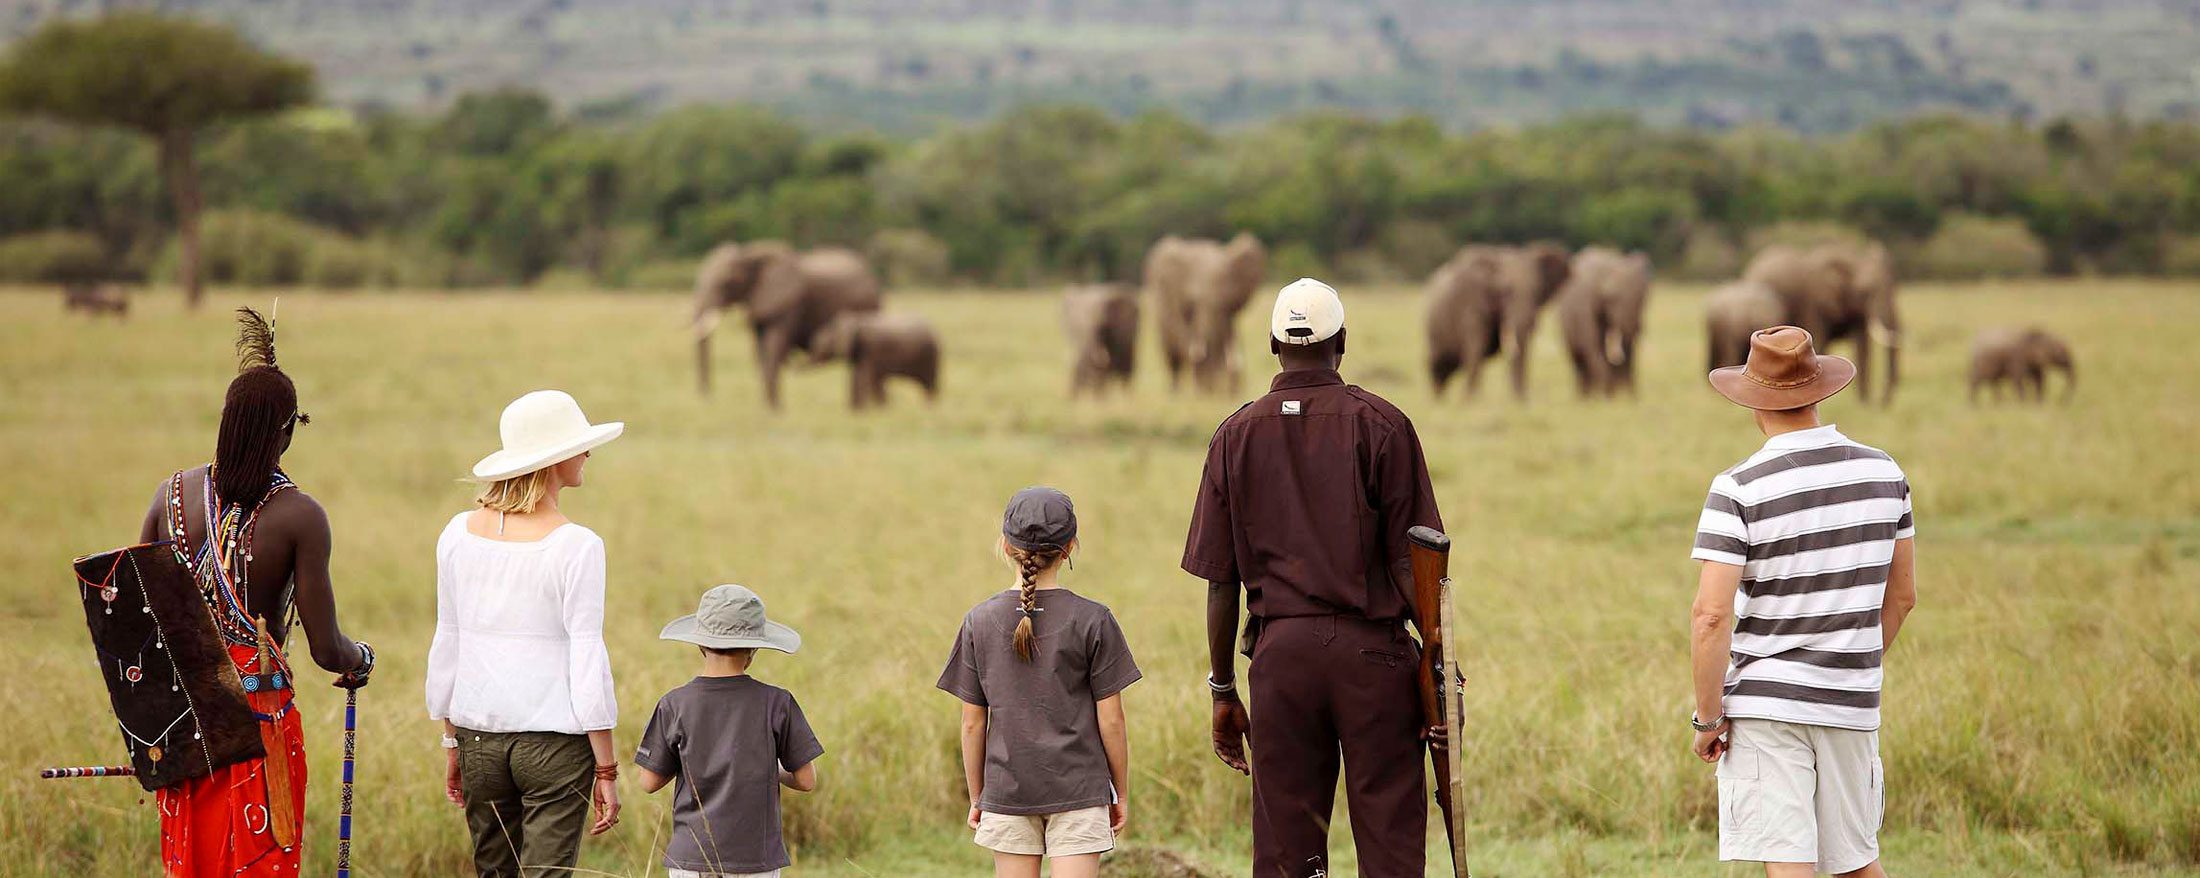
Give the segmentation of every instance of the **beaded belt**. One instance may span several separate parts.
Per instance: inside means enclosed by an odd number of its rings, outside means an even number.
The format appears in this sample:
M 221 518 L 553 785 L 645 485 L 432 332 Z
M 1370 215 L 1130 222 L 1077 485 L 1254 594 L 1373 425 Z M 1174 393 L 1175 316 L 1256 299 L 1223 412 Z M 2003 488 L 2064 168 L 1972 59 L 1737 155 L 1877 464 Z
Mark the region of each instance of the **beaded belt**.
M 241 675 L 242 689 L 248 693 L 283 690 L 290 687 L 290 683 L 285 674 L 278 672 L 266 674 Z

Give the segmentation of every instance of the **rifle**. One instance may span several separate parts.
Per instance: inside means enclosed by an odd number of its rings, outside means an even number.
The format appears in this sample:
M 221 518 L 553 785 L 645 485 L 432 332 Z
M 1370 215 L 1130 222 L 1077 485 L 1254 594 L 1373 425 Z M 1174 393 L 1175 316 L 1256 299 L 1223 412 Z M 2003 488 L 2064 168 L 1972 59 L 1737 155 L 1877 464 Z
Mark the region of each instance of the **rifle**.
M 1423 716 L 1431 732 L 1442 729 L 1443 735 L 1427 734 L 1436 783 L 1435 798 L 1442 812 L 1455 878 L 1468 878 L 1463 845 L 1463 817 L 1456 808 L 1454 779 L 1461 759 L 1453 737 L 1460 733 L 1460 686 L 1458 672 L 1448 660 L 1445 628 L 1453 616 L 1448 561 L 1451 540 L 1445 533 L 1423 526 L 1415 526 L 1408 531 L 1414 594 L 1415 623 L 1422 637 L 1419 692 Z

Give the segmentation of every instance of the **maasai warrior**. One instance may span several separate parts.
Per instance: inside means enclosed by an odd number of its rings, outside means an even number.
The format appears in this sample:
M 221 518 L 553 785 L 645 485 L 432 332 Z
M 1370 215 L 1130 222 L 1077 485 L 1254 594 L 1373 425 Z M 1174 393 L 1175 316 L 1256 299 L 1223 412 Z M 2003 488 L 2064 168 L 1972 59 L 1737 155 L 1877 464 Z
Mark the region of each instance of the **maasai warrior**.
M 267 756 L 218 767 L 209 775 L 159 790 L 163 867 L 169 877 L 297 875 L 307 773 L 302 736 L 285 645 L 293 622 L 302 622 L 317 666 L 340 675 L 336 685 L 353 689 L 365 685 L 373 665 L 373 650 L 344 636 L 337 622 L 329 571 L 331 536 L 325 511 L 286 477 L 279 464 L 297 425 L 306 422 L 291 379 L 276 367 L 272 327 L 251 309 L 240 309 L 240 372 L 227 388 L 214 463 L 175 473 L 161 485 L 142 525 L 141 541 L 169 540 L 193 574 L 258 721 Z
M 1259 878 L 1318 878 L 1329 874 L 1327 835 L 1341 765 L 1361 875 L 1370 878 L 1422 877 L 1428 812 L 1423 744 L 1426 727 L 1418 705 L 1418 646 L 1405 630 L 1414 606 L 1407 532 L 1414 526 L 1442 527 L 1420 443 L 1409 419 L 1387 400 L 1344 382 L 1337 370 L 1345 349 L 1344 309 L 1334 289 L 1304 278 L 1281 290 L 1272 315 L 1272 348 L 1282 367 L 1269 392 L 1226 419 L 1212 438 L 1189 529 L 1182 569 L 1207 581 L 1214 749 L 1226 765 L 1253 775 L 1253 873 Z M 1247 600 L 1251 716 L 1234 685 L 1234 656 L 1241 584 Z

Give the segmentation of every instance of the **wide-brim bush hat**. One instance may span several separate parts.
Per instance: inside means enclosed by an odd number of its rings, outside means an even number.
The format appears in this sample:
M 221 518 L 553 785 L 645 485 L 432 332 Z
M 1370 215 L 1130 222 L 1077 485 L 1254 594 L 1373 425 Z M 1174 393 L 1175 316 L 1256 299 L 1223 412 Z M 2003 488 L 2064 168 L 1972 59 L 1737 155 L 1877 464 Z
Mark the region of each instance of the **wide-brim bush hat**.
M 482 481 L 496 481 L 524 475 L 559 463 L 611 441 L 623 433 L 624 422 L 591 424 L 574 398 L 563 391 L 541 390 L 526 394 L 511 403 L 503 410 L 499 426 L 503 448 L 477 461 L 472 470 L 473 478 Z
M 1756 410 L 1780 411 L 1801 408 L 1823 401 L 1847 386 L 1855 378 L 1856 366 L 1844 357 L 1816 354 L 1808 331 L 1792 326 L 1777 326 L 1753 332 L 1746 364 L 1715 369 L 1707 376 L 1714 389 L 1734 403 Z
M 697 612 L 674 620 L 661 629 L 660 639 L 684 642 L 717 649 L 762 648 L 793 654 L 799 649 L 802 639 L 796 631 L 767 617 L 762 599 L 748 588 L 735 584 L 721 584 L 706 591 L 700 600 Z

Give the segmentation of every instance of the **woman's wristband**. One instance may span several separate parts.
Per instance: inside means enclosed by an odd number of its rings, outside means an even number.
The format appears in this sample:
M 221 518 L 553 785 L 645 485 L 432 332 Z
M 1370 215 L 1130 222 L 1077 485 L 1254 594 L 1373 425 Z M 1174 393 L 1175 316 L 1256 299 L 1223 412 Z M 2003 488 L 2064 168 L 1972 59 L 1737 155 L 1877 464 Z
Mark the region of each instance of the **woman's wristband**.
M 619 775 L 619 764 L 615 762 L 610 764 L 593 766 L 594 778 L 599 781 L 616 781 Z

